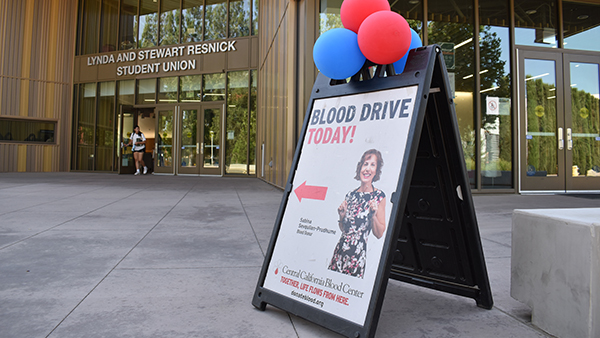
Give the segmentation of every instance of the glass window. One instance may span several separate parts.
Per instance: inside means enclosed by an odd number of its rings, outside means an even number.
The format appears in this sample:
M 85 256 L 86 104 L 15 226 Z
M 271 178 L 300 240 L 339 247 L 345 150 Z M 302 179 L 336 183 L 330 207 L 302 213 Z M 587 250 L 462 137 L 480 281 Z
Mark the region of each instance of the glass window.
M 197 150 L 197 133 L 198 127 L 197 123 L 198 117 L 198 109 L 181 109 L 181 122 L 180 145 L 181 149 L 180 156 L 180 162 L 182 167 L 194 168 L 197 167 L 197 154 L 200 154 Z
M 120 21 L 119 46 L 119 50 L 135 49 L 137 41 L 138 16 L 137 18 L 138 6 L 138 0 L 122 0 L 121 6 Z
M 180 76 L 180 96 L 179 98 L 180 102 L 196 102 L 202 100 L 202 75 L 194 75 L 190 76 Z
M 558 176 L 559 162 L 557 142 L 557 132 L 559 108 L 557 103 L 556 96 L 557 83 L 556 62 L 552 60 L 525 59 L 524 64 L 526 120 L 526 162 L 528 175 L 539 176 Z
M 197 42 L 202 40 L 203 14 L 203 0 L 183 0 L 182 17 L 182 43 L 191 42 Z
M 229 37 L 234 38 L 232 37 L 250 36 L 250 7 L 251 3 L 250 0 L 230 0 L 229 5 Z
M 169 77 L 165 78 L 159 78 L 159 85 L 158 102 L 177 102 L 177 77 Z
M 98 102 L 98 107 L 96 121 L 96 143 L 95 169 L 101 171 L 111 171 L 116 169 L 113 166 L 116 161 L 114 148 L 115 140 L 114 128 L 115 108 L 115 82 L 100 82 L 100 94 Z
M 160 40 L 160 45 L 170 45 L 177 44 L 179 41 L 180 24 L 179 5 L 179 1 L 175 2 L 167 1 L 162 1 L 161 4 L 160 27 L 160 32 L 159 36 Z
M 55 143 L 54 135 L 56 127 L 56 123 L 47 121 L 20 120 L 14 119 L 0 118 L 0 142 L 9 141 L 29 142 L 36 143 Z
M 249 87 L 249 71 L 240 71 L 238 72 L 228 72 L 228 87 L 226 125 L 226 152 L 225 156 L 226 164 L 225 169 L 227 174 L 248 174 L 248 161 L 249 117 L 248 101 Z
M 226 0 L 206 0 L 205 24 L 204 31 L 204 40 L 212 40 L 225 39 L 227 35 L 227 4 Z
M 340 15 L 341 1 L 333 0 L 321 0 L 320 5 L 320 34 L 334 28 L 343 28 Z
M 77 115 L 76 148 L 76 170 L 94 170 L 94 135 L 96 91 L 96 83 L 88 83 L 80 85 L 79 100 L 79 105 Z
M 596 63 L 592 63 L 570 62 L 570 81 L 571 103 L 572 143 L 572 159 L 572 176 L 577 177 L 598 177 L 600 172 L 600 123 L 599 109 L 600 77 L 600 66 Z
M 101 32 L 101 47 L 100 52 L 106 52 L 115 51 L 117 42 L 118 12 L 119 0 L 104 0 L 102 4 L 102 9 Z
M 596 4 L 591 4 L 567 1 L 563 1 L 563 16 L 564 38 L 564 48 L 595 51 L 600 51 L 600 44 L 596 42 L 600 41 L 600 5 Z M 589 43 L 592 41 L 596 43 Z
M 402 1 L 392 2 L 391 7 L 392 11 L 396 12 L 403 16 L 409 24 L 412 29 L 416 31 L 420 35 L 422 41 L 423 17 L 422 5 L 421 1 L 415 0 L 411 0 L 407 1 Z
M 453 95 L 456 113 L 461 136 L 466 165 L 470 174 L 472 188 L 475 184 L 475 175 L 473 174 L 476 169 L 475 156 L 475 126 L 473 96 L 474 86 L 474 68 L 473 17 L 473 5 L 471 0 L 458 0 L 454 2 L 450 2 L 443 0 L 430 0 L 428 4 L 430 11 L 428 15 L 428 44 L 438 44 L 446 51 L 453 54 L 454 58 L 446 58 L 446 64 Z
M 148 104 L 155 103 L 156 93 L 156 79 L 142 79 L 137 81 L 137 97 L 136 104 Z
M 252 30 L 251 34 L 254 35 L 258 35 L 259 30 L 258 26 L 258 22 L 259 12 L 258 13 L 259 5 L 259 0 L 255 0 L 253 1 L 252 2 Z
M 205 74 L 202 81 L 203 87 L 203 101 L 216 101 L 225 100 L 225 73 L 218 73 L 216 74 Z
M 157 119 L 158 117 L 156 136 L 156 149 L 158 158 L 156 162 L 157 167 L 171 167 L 173 164 L 173 115 L 173 110 L 159 110 Z
M 548 47 L 557 48 L 557 11 L 556 0 L 527 0 L 525 1 L 515 1 L 514 7 L 515 17 L 515 44 L 520 45 Z
M 202 160 L 202 167 L 205 169 L 219 169 L 221 162 L 220 153 L 220 142 L 221 138 L 220 134 L 221 128 L 220 120 L 221 116 L 221 108 L 205 108 L 203 111 L 203 142 L 204 146 Z
M 256 134 L 257 126 L 256 122 L 257 112 L 257 84 L 258 72 L 252 69 L 251 74 L 250 103 L 250 122 L 249 133 L 249 174 L 254 175 L 256 174 Z
M 83 16 L 82 49 L 81 54 L 90 54 L 97 53 L 99 45 L 98 38 L 98 32 L 100 12 L 100 0 L 84 0 L 84 11 Z
M 508 2 L 480 3 L 480 33 L 479 37 L 480 47 L 480 69 L 479 76 L 480 80 L 481 122 L 480 138 L 481 182 L 482 188 L 512 188 L 512 132 L 511 117 L 512 113 L 511 100 L 510 45 L 509 38 L 510 32 Z
M 158 29 L 158 2 L 151 0 L 140 0 L 140 10 L 139 25 L 140 35 L 139 48 L 149 47 L 157 45 Z
M 122 80 L 118 82 L 118 101 L 119 105 L 134 105 L 135 103 L 134 96 L 135 98 L 135 80 Z

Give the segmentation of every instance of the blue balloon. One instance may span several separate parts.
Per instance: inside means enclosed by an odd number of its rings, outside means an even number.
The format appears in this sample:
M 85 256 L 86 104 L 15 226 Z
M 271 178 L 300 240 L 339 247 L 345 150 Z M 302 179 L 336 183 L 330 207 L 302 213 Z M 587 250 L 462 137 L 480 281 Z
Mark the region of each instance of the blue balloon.
M 314 62 L 319 71 L 331 79 L 339 80 L 348 78 L 354 75 L 361 69 L 367 59 L 362 53 L 358 45 L 358 38 L 356 33 L 348 29 L 342 28 L 336 28 L 323 33 L 314 44 L 313 55 Z
M 393 64 L 396 74 L 399 74 L 403 72 L 407 61 L 408 55 L 410 51 L 411 50 L 415 48 L 422 47 L 422 43 L 419 36 L 417 32 L 411 28 L 411 41 L 409 49 L 405 55 L 399 60 L 394 63 Z

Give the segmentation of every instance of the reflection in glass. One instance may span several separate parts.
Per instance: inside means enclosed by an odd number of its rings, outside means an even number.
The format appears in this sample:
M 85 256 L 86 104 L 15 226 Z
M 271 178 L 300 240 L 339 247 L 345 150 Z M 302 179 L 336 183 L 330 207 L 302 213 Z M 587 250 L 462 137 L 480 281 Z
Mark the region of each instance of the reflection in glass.
M 182 10 L 182 43 L 191 42 L 195 42 L 202 41 L 203 13 L 203 0 L 184 0 Z
M 9 141 L 17 141 L 21 142 L 54 144 L 55 140 L 54 135 L 56 126 L 56 122 L 51 122 L 27 120 L 20 120 L 0 118 L 0 142 Z
M 391 7 L 392 11 L 396 12 L 403 16 L 409 24 L 411 28 L 422 36 L 423 22 L 423 17 L 422 4 L 419 0 L 416 4 L 414 1 L 397 1 L 391 3 Z
M 599 85 L 600 81 L 599 64 L 582 63 L 570 62 L 571 107 L 572 131 L 572 154 L 573 158 L 572 169 L 572 177 L 600 177 L 600 137 L 599 96 L 600 90 Z
M 90 54 L 97 53 L 99 45 L 98 38 L 98 32 L 99 22 L 98 22 L 100 11 L 100 0 L 85 0 L 84 3 L 83 21 L 82 44 L 81 54 Z
M 158 45 L 170 45 L 177 44 L 179 41 L 180 19 L 179 10 L 179 1 L 175 2 L 165 1 L 161 1 L 160 29 L 159 36 L 160 40 Z
M 96 156 L 95 170 L 104 171 L 111 171 L 115 169 L 113 165 L 116 161 L 114 149 L 115 140 L 114 129 L 114 122 L 115 82 L 104 82 L 100 83 L 100 95 L 98 101 L 98 109 L 96 119 Z
M 135 80 L 122 80 L 118 82 L 118 105 L 134 105 L 135 89 Z
M 140 0 L 140 8 L 139 25 L 140 35 L 139 48 L 142 48 L 156 46 L 158 41 L 158 2 L 151 0 Z
M 558 175 L 557 141 L 557 122 L 556 83 L 555 62 L 551 60 L 524 59 L 525 87 L 525 102 L 527 114 L 526 139 L 527 176 L 554 176 Z
M 251 35 L 258 35 L 259 31 L 258 26 L 259 10 L 258 12 L 259 6 L 259 0 L 255 0 L 253 1 L 252 2 L 252 30 Z
M 248 147 L 249 115 L 248 103 L 249 85 L 249 71 L 241 71 L 237 72 L 228 72 L 228 93 L 226 123 L 226 168 L 225 166 L 226 173 L 233 174 L 248 174 Z
M 177 77 L 168 77 L 166 78 L 158 78 L 159 82 L 158 87 L 159 88 L 158 99 L 159 102 L 177 102 L 177 83 L 178 85 Z
M 508 26 L 509 20 L 508 2 L 500 3 L 485 2 L 480 4 L 480 20 L 489 24 L 480 26 L 480 69 L 479 73 L 480 85 L 481 118 L 480 145 L 481 180 L 482 188 L 512 188 L 512 151 L 511 120 L 512 116 L 511 99 L 510 48 L 509 40 L 510 30 Z
M 204 40 L 212 40 L 225 39 L 227 35 L 227 0 L 206 0 L 205 26 L 204 29 Z
M 567 1 L 563 1 L 562 5 L 563 7 L 564 48 L 569 49 L 573 49 L 595 51 L 600 51 L 600 44 L 596 42 L 600 41 L 600 4 L 590 4 L 579 2 Z M 594 43 L 589 43 L 593 41 Z
M 203 155 L 203 168 L 211 168 L 215 169 L 219 168 L 220 160 L 219 153 L 221 136 L 220 135 L 220 109 L 216 108 L 211 109 L 204 109 L 203 144 L 204 144 Z
M 196 102 L 202 100 L 202 75 L 193 75 L 189 76 L 180 76 L 180 94 L 179 98 L 180 102 Z
M 197 167 L 197 150 L 196 146 L 197 138 L 197 110 L 193 109 L 182 109 L 181 144 L 181 158 L 180 163 L 182 167 Z
M 102 14 L 100 36 L 101 45 L 100 52 L 106 52 L 115 51 L 117 42 L 118 12 L 119 0 L 104 0 L 102 4 Z
M 447 49 L 454 54 L 454 58 L 445 60 L 453 96 L 458 123 L 461 136 L 466 165 L 469 175 L 471 187 L 475 186 L 476 175 L 473 174 L 476 169 L 475 154 L 475 125 L 473 99 L 474 83 L 474 62 L 473 23 L 472 0 L 462 0 L 451 2 L 443 0 L 432 0 L 428 2 L 430 11 L 428 15 L 428 44 L 441 44 L 443 49 Z
M 343 28 L 343 25 L 341 21 L 340 12 L 341 2 L 322 0 L 320 2 L 320 21 L 319 34 L 322 34 L 329 30 L 336 28 Z
M 256 174 L 256 127 L 257 105 L 257 81 L 258 75 L 256 70 L 252 70 L 250 75 L 251 75 L 250 102 L 250 111 L 249 144 L 249 174 L 254 175 Z
M 203 101 L 219 101 L 225 99 L 225 73 L 218 73 L 216 74 L 207 74 L 203 75 L 203 82 L 202 80 L 203 88 Z
M 120 23 L 119 44 L 119 50 L 123 50 L 132 49 L 136 48 L 137 38 L 138 19 L 137 14 L 138 6 L 138 0 L 122 0 L 121 5 Z
M 157 167 L 168 167 L 172 166 L 173 154 L 173 111 L 171 110 L 158 111 L 158 122 L 155 141 L 156 145 L 157 157 L 156 163 Z
M 118 135 L 122 135 L 122 139 L 120 140 L 121 144 L 128 144 L 129 140 L 131 136 L 134 125 L 134 117 L 132 112 L 127 110 L 123 110 L 121 114 L 123 115 L 119 114 L 118 128 Z M 133 170 L 135 163 L 133 156 L 132 147 L 118 147 L 116 151 L 122 151 L 121 158 L 120 168 L 123 172 L 125 168 L 129 167 Z
M 81 84 L 79 91 L 79 106 L 77 120 L 76 143 L 76 170 L 94 170 L 94 134 L 96 91 L 96 83 L 88 83 L 86 84 Z
M 557 11 L 556 0 L 529 0 L 524 2 L 516 1 L 514 5 L 515 17 L 515 45 L 521 45 L 557 48 Z
M 156 94 L 156 79 L 141 79 L 137 81 L 137 97 L 136 104 L 149 104 L 155 102 Z
M 250 36 L 250 0 L 229 0 L 229 37 L 231 38 L 235 37 Z

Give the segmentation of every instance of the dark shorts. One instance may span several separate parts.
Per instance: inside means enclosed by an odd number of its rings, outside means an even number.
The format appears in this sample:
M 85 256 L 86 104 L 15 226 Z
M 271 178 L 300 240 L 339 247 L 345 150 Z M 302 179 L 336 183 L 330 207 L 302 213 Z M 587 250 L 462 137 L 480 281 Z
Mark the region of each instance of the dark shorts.
M 144 149 L 134 150 L 132 151 L 135 152 L 145 152 L 145 147 Z

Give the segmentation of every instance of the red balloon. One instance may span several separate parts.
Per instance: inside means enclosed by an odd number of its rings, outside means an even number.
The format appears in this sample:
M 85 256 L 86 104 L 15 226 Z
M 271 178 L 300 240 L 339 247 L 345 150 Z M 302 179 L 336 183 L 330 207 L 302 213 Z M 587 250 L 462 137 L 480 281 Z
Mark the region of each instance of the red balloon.
M 367 59 L 377 64 L 391 64 L 401 59 L 409 49 L 411 41 L 411 32 L 410 27 L 404 18 L 400 15 L 394 12 L 381 11 L 372 14 L 363 21 L 358 33 L 358 43 L 360 49 Z
M 341 6 L 340 13 L 342 23 L 344 27 L 357 33 L 363 21 L 372 14 L 379 11 L 391 11 L 388 0 L 344 0 Z

